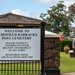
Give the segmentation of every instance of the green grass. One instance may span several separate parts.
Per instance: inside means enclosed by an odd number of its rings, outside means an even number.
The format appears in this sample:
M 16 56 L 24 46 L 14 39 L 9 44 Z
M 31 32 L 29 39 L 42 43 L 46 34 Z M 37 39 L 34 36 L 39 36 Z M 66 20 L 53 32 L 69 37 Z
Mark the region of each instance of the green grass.
M 70 58 L 70 55 L 65 53 L 66 52 L 60 52 L 60 69 L 61 73 L 71 72 L 75 72 L 75 58 Z
M 2 70 L 3 70 L 1 74 L 1 71 L 0 71 L 0 75 L 39 75 L 38 69 L 39 71 L 41 69 L 41 65 L 39 61 L 39 63 L 35 62 L 37 63 L 33 62 L 34 63 L 31 62 L 27 63 L 29 62 L 26 63 L 22 64 L 24 63 L 18 64 L 0 64 L 0 70 Z M 36 69 L 38 71 L 35 71 Z M 10 71 L 8 71 L 9 69 Z M 29 71 L 30 69 L 31 71 Z M 32 71 L 33 69 L 34 71 Z M 11 67 L 12 67 L 12 68 L 11 69 Z M 11 70 L 12 70 L 13 71 L 11 71 Z M 15 71 L 14 72 L 14 70 L 15 70 Z M 20 70 L 21 70 L 21 71 L 20 72 Z M 23 70 L 25 71 L 22 71 Z
M 12 74 L 8 74 L 4 73 L 6 74 L 0 74 L 1 75 L 41 75 L 39 74 L 24 74 L 20 73 L 22 74 L 16 73 Z
M 62 73 L 71 72 L 75 72 L 75 58 L 70 58 L 70 55 L 65 53 L 66 52 L 60 52 L 60 72 Z M 8 72 L 5 73 L 7 74 L 3 73 L 4 74 L 0 73 L 0 75 L 38 75 L 40 74 L 37 73 L 38 74 L 33 73 L 35 74 L 32 74 L 32 71 L 31 74 L 26 74 L 24 71 L 24 74 L 19 72 L 17 73 L 18 72 L 13 73 L 15 72 L 8 74 Z M 18 64 L 19 65 L 15 64 L 16 67 L 15 68 L 16 71 L 18 66 L 18 70 L 20 70 L 20 65 L 23 70 L 23 66 L 25 71 L 26 69 L 26 63 L 25 65 L 21 64 L 22 65 Z M 35 66 L 37 66 L 36 69 L 37 71 L 38 67 L 38 64 L 37 63 L 35 64 L 34 62 L 33 68 L 35 71 Z M 7 70 L 11 69 L 10 67 L 8 69 L 8 63 L 7 65 L 6 63 L 6 68 Z M 12 70 L 14 70 L 14 64 L 12 64 L 12 66 Z M 28 63 L 27 70 L 29 70 L 29 65 Z M 4 64 L 3 66 L 3 71 L 5 69 Z M 31 66 L 30 71 L 32 68 L 32 64 L 30 64 Z M 1 67 L 2 65 L 3 64 L 0 64 Z M 9 64 L 9 66 L 11 66 L 11 64 Z M 41 64 L 40 65 L 41 67 Z M 0 69 L 1 69 L 1 68 L 0 67 Z
M 0 74 L 1 75 L 40 75 L 38 74 L 24 74 L 20 73 L 22 74 L 16 73 L 12 74 L 8 74 L 4 73 L 6 74 Z

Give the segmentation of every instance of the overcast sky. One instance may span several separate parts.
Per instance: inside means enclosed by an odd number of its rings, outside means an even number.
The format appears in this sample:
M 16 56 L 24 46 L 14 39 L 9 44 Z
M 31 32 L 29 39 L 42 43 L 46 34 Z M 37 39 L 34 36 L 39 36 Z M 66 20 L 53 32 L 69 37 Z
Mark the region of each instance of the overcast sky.
M 42 13 L 46 13 L 49 8 L 50 7 L 56 4 L 57 3 L 59 3 L 57 2 L 61 0 L 0 0 L 0 14 L 5 14 L 11 12 L 13 13 L 22 15 L 30 17 L 37 18 L 39 19 L 39 15 Z M 74 3 L 75 3 L 75 0 L 63 0 L 65 5 L 68 7 L 70 5 Z M 73 25 L 74 27 L 74 24 Z

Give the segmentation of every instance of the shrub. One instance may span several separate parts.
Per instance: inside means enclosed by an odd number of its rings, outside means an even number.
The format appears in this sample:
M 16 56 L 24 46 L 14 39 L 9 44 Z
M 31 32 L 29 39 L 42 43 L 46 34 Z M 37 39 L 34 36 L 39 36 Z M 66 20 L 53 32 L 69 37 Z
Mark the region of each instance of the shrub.
M 72 40 L 62 40 L 64 41 L 60 41 L 60 51 L 63 52 L 64 52 L 64 47 L 65 45 L 69 45 L 69 46 L 72 51 Z

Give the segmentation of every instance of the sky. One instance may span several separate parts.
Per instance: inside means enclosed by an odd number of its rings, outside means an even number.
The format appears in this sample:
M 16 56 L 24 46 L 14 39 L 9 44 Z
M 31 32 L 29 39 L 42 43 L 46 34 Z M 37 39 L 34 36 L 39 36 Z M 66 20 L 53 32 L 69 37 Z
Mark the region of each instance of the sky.
M 47 13 L 47 11 L 49 8 L 57 3 L 59 3 L 57 2 L 61 0 L 0 0 L 0 15 L 3 14 L 5 14 L 11 12 L 12 13 L 21 15 L 30 17 L 40 19 L 39 15 L 42 13 Z M 74 3 L 75 3 L 75 0 L 63 0 L 65 5 L 68 7 L 70 5 Z M 74 24 L 75 24 L 74 22 L 72 26 L 75 26 Z

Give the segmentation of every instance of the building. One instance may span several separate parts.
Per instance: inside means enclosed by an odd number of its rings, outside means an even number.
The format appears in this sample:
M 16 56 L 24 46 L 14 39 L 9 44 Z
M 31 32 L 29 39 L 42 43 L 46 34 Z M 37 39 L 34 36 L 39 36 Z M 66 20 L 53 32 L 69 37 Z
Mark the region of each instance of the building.
M 70 38 L 75 38 L 75 27 L 71 27 L 70 30 Z
M 36 26 L 40 27 L 41 24 L 39 24 L 43 21 L 41 20 L 32 18 L 24 16 L 14 14 L 10 13 L 5 14 L 1 15 L 0 16 L 0 27 L 26 27 L 30 26 L 31 27 L 33 26 L 38 27 Z M 51 23 L 46 22 L 46 25 L 49 25 Z
M 53 34 L 51 38 L 50 35 L 52 33 L 48 32 L 46 33 L 50 33 L 48 34 L 47 34 L 45 38 L 46 38 L 45 41 L 45 45 L 46 43 L 45 48 L 45 60 L 44 58 L 45 62 L 44 64 L 45 66 L 45 72 L 47 72 L 47 74 L 57 75 L 56 74 L 58 75 L 60 72 L 60 68 L 59 70 L 60 64 L 60 54 L 59 43 L 59 39 L 58 35 L 57 35 L 53 33 L 54 35 Z M 4 28 L 2 29 L 9 28 L 17 28 L 19 27 L 22 28 L 20 27 L 25 28 L 35 28 L 33 27 L 37 28 L 41 28 L 41 24 L 42 20 L 40 20 L 28 17 L 14 14 L 10 13 L 8 13 L 6 14 L 0 15 L 0 28 Z M 48 22 L 46 22 L 46 26 L 49 25 L 51 24 Z M 3 62 L 2 64 L 6 63 L 8 61 L 0 61 Z M 39 43 L 38 45 L 40 45 L 40 49 L 42 47 L 44 46 L 41 46 Z M 7 41 L 4 41 L 5 45 L 6 43 L 5 42 Z M 14 64 L 16 63 L 14 60 Z M 29 42 L 32 43 L 33 45 L 33 42 Z M 1 43 L 0 46 L 2 46 Z M 3 53 L 5 53 L 4 50 Z M 17 63 L 18 63 L 18 62 L 16 59 Z M 13 63 L 13 62 L 11 63 L 12 65 Z M 4 73 L 3 69 L 2 70 Z M 22 41 L 24 41 L 23 39 Z M 0 50 L 2 50 L 1 48 Z M 42 48 L 41 50 L 43 50 Z M 32 53 L 34 53 L 33 51 Z M 10 71 L 9 69 L 8 71 Z M 21 65 L 21 62 L 20 63 Z

